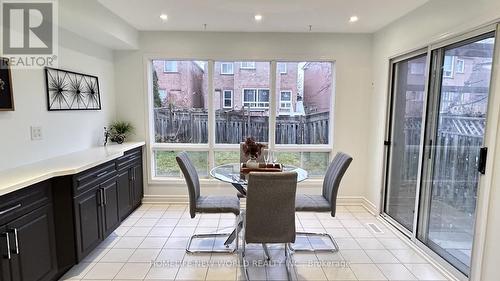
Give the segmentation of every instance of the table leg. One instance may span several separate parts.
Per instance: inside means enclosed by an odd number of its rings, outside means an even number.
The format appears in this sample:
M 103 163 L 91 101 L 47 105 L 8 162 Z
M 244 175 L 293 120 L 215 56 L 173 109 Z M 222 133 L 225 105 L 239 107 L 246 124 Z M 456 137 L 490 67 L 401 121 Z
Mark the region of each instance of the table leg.
M 243 187 L 243 185 L 235 183 L 232 183 L 232 184 L 239 193 L 244 197 L 246 197 L 247 192 L 246 191 L 245 187 Z

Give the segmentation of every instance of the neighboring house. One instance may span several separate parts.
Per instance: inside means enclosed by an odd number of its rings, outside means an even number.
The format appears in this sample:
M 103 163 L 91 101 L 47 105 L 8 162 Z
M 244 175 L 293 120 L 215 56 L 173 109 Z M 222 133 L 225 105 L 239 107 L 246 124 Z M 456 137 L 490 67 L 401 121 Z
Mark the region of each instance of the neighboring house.
M 306 113 L 321 112 L 326 112 L 330 111 L 333 86 L 332 68 L 332 64 L 327 62 L 308 62 L 303 66 L 304 76 L 304 92 L 303 99 Z
M 444 114 L 474 116 L 479 116 L 483 114 L 487 111 L 487 101 L 490 77 L 491 58 L 488 54 L 480 55 L 480 51 L 489 52 L 481 48 L 475 51 L 478 57 L 472 57 L 466 52 L 470 52 L 472 47 L 468 49 L 461 51 L 465 54 L 457 53 L 445 56 L 442 71 L 443 76 L 441 89 L 440 112 Z M 406 112 L 408 117 L 418 117 L 422 116 L 422 108 L 425 83 L 425 59 L 420 61 L 411 63 L 408 67 L 407 73 L 406 104 Z
M 203 84 L 203 79 L 205 71 L 198 63 L 191 61 L 163 61 L 155 60 L 153 63 L 154 68 L 157 73 L 160 92 L 160 97 L 163 107 L 167 107 L 171 104 L 183 108 L 206 108 L 204 97 L 205 96 Z
M 260 112 L 267 114 L 270 98 L 270 64 L 267 62 L 216 62 L 214 68 L 214 101 L 216 110 L 240 110 L 244 107 L 249 108 L 256 114 Z M 278 63 L 278 71 L 280 74 L 276 82 L 278 98 L 277 109 L 278 112 L 292 112 L 296 102 L 298 93 L 297 86 L 297 63 Z
M 229 111 L 250 110 L 252 115 L 268 116 L 271 88 L 270 62 L 248 62 L 215 62 L 213 83 L 215 111 Z M 304 106 L 306 112 L 324 112 L 329 111 L 332 91 L 332 67 L 331 63 L 312 62 L 308 63 L 286 62 L 278 62 L 277 67 L 276 89 L 277 99 L 276 107 L 278 115 L 291 115 L 304 113 Z M 165 61 L 155 60 L 153 64 L 158 76 L 159 94 L 163 107 L 174 106 L 178 108 L 208 108 L 208 96 L 206 92 L 209 72 L 205 69 L 207 64 L 203 64 L 193 61 Z M 297 107 L 297 101 L 301 102 Z

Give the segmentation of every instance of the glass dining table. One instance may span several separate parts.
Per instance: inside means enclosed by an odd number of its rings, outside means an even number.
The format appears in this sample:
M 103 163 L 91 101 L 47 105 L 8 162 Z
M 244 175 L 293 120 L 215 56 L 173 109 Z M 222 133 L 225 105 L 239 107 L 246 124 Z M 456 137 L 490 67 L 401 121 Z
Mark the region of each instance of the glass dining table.
M 239 192 L 239 197 L 246 198 L 247 191 L 246 189 L 247 185 L 247 181 L 244 175 L 240 174 L 240 163 L 231 163 L 214 167 L 210 172 L 210 175 L 214 178 L 224 182 L 229 183 Z M 301 168 L 295 166 L 289 165 L 283 165 L 283 172 L 291 172 L 293 171 L 297 173 L 297 182 L 305 181 L 308 177 L 307 171 Z M 235 240 L 236 236 L 236 230 L 233 230 L 225 242 L 224 245 L 228 246 L 230 244 Z M 240 220 L 238 229 L 242 229 L 241 228 L 243 222 Z
M 246 196 L 246 191 L 247 181 L 244 176 L 240 172 L 240 163 L 231 163 L 214 167 L 210 172 L 210 176 L 221 181 L 229 183 L 233 185 L 243 197 Z M 297 182 L 305 181 L 308 177 L 307 171 L 301 168 L 295 166 L 289 165 L 283 165 L 283 172 L 297 172 Z

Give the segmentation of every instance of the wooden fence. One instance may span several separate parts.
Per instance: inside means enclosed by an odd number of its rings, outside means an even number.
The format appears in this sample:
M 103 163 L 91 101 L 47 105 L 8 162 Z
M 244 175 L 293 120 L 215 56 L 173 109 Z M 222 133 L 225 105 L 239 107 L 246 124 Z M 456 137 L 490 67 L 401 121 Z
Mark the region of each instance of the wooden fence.
M 433 198 L 473 214 L 476 203 L 477 187 L 477 183 L 479 175 L 477 168 L 479 151 L 482 146 L 485 122 L 485 117 L 471 117 L 441 116 L 440 123 L 441 125 L 434 143 L 434 172 L 432 186 L 432 192 Z M 414 187 L 416 184 L 417 177 L 421 130 L 420 126 L 414 126 L 422 122 L 417 118 L 408 118 L 405 123 L 406 148 L 401 163 L 402 182 Z
M 157 142 L 180 143 L 206 143 L 208 140 L 208 114 L 206 110 L 171 110 L 167 108 L 158 108 L 154 110 L 155 130 L 155 138 Z M 295 116 L 281 115 L 276 117 L 276 143 L 281 144 L 324 144 L 328 143 L 329 128 L 329 112 L 324 112 L 320 113 L 314 113 L 303 116 Z M 243 140 L 248 136 L 252 136 L 259 141 L 267 141 L 269 135 L 268 116 L 248 116 L 247 111 L 217 111 L 215 119 L 216 143 L 238 143 Z

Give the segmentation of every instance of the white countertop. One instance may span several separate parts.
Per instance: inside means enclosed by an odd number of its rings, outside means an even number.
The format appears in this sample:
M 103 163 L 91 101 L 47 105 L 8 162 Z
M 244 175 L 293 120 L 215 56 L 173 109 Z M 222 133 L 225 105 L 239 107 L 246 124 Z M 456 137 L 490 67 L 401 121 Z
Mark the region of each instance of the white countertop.
M 109 161 L 113 160 L 123 155 L 125 151 L 144 145 L 144 142 L 128 142 L 121 144 L 112 144 L 105 146 L 92 148 L 57 157 L 10 169 L 0 171 L 0 196 L 23 188 L 54 177 L 76 174 L 88 169 Z

